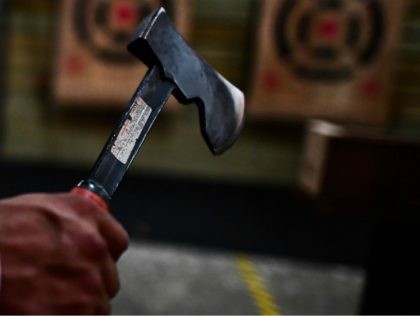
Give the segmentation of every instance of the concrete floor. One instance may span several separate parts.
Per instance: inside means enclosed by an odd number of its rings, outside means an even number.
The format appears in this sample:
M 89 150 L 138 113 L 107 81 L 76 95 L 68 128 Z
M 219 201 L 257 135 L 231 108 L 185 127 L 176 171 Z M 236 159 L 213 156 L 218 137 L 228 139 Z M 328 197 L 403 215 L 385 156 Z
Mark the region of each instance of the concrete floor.
M 264 307 L 271 306 L 282 314 L 357 314 L 364 278 L 363 271 L 343 266 L 315 264 L 249 254 L 246 258 L 237 253 L 209 251 L 179 246 L 143 243 L 131 244 L 129 251 L 120 259 L 119 266 L 121 281 L 121 291 L 113 302 L 113 314 L 260 314 L 268 311 Z

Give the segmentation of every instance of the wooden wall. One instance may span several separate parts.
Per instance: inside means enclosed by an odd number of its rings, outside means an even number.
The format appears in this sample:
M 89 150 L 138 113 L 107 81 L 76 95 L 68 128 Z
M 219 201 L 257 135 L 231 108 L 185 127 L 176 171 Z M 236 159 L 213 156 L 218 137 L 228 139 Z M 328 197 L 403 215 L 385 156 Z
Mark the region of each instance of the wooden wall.
M 52 62 L 55 52 L 58 9 L 55 0 L 22 1 L 13 0 L 9 22 L 10 35 L 8 39 L 7 69 L 7 98 L 3 105 L 5 116 L 5 135 L 3 143 L 3 158 L 7 160 L 41 161 L 70 166 L 78 165 L 88 167 L 94 162 L 118 116 L 118 112 L 98 110 L 80 111 L 60 108 L 51 101 Z M 196 109 L 191 105 L 175 113 L 164 113 L 158 120 L 130 172 L 155 172 L 186 177 L 280 184 L 293 184 L 298 170 L 304 130 L 304 123 L 276 122 L 266 122 L 249 119 L 243 134 L 237 143 L 230 151 L 219 157 L 212 157 L 200 135 Z M 258 0 L 200 0 L 193 2 L 193 27 L 191 35 L 192 46 L 223 74 L 242 88 L 246 88 L 252 71 L 253 41 L 254 26 L 258 19 Z M 420 3 L 415 1 L 404 23 L 404 32 L 399 48 L 398 70 L 393 86 L 392 101 L 396 115 L 390 127 L 395 133 L 420 134 L 420 105 L 418 101 L 420 93 Z

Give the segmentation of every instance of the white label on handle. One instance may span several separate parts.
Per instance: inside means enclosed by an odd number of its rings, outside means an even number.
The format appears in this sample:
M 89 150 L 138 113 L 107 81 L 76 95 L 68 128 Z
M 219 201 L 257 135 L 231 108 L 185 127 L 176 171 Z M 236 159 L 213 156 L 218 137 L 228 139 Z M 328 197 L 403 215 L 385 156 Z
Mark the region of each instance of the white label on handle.
M 138 139 L 140 136 L 146 123 L 152 112 L 151 107 L 147 105 L 145 101 L 142 98 L 138 97 L 135 102 L 129 114 L 129 116 L 124 123 L 111 149 L 111 153 L 113 154 L 116 159 L 125 164 L 127 163 Z

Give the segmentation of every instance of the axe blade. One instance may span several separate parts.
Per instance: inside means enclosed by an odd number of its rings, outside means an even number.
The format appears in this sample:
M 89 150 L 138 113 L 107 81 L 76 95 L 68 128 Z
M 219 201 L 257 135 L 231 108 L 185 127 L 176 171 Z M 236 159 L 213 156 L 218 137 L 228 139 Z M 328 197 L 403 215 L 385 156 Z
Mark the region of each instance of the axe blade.
M 196 103 L 199 108 L 200 124 L 202 134 L 213 154 L 221 154 L 233 144 L 239 135 L 244 122 L 245 101 L 243 93 L 216 71 L 205 61 L 195 53 L 173 26 L 164 9 L 160 7 L 142 21 L 128 45 L 128 50 L 150 67 L 158 66 L 162 76 L 174 83 L 176 87 L 173 93 L 181 104 Z

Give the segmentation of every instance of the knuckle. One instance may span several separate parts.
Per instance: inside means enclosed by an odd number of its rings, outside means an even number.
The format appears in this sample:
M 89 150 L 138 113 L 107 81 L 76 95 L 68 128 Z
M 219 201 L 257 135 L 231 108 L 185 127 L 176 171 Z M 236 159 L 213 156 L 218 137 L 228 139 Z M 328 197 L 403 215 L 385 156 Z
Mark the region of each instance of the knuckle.
M 80 283 L 81 288 L 83 288 L 88 292 L 96 293 L 97 292 L 103 290 L 104 285 L 103 282 L 102 277 L 98 269 L 92 268 L 91 268 L 82 275 L 80 279 Z
M 118 223 L 117 224 L 118 229 L 115 231 L 117 232 L 114 236 L 112 240 L 113 244 L 114 243 L 113 248 L 115 248 L 116 254 L 118 258 L 128 247 L 129 243 L 129 238 L 128 234 L 122 226 Z
M 107 251 L 107 245 L 105 241 L 99 234 L 95 233 L 90 233 L 92 234 L 88 234 L 87 238 L 88 244 L 91 248 L 94 253 L 103 254 L 105 254 Z
M 120 239 L 119 237 L 120 243 L 120 248 L 121 252 L 125 251 L 128 247 L 129 243 L 129 237 L 127 232 L 122 228 L 121 227 L 120 235 Z
M 107 254 L 108 250 L 107 244 L 103 238 L 97 232 L 91 231 L 84 231 L 86 232 L 81 232 L 74 237 L 74 242 L 82 253 L 93 259 L 98 259 L 102 258 Z

